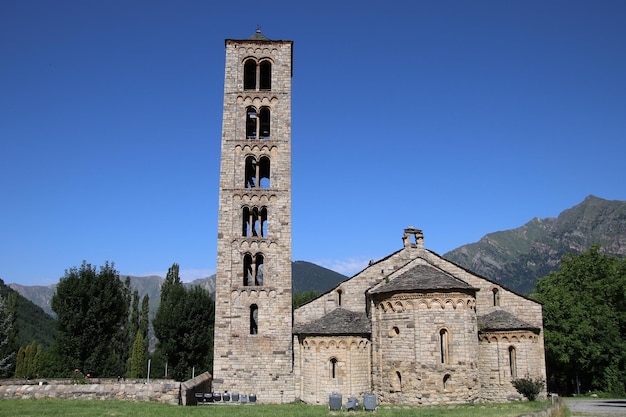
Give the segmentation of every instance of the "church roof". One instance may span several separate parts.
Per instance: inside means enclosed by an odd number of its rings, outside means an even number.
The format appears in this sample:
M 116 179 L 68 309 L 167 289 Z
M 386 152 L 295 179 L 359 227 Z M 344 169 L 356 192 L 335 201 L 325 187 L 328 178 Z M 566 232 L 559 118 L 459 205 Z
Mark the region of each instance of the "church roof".
M 257 29 L 253 35 L 249 38 L 249 40 L 260 41 L 270 41 L 270 39 L 265 36 L 261 33 L 260 29 Z
M 540 329 L 537 327 L 523 321 L 519 319 L 509 312 L 504 310 L 498 309 L 488 314 L 478 317 L 478 321 L 479 331 L 492 331 L 515 330 L 529 330 L 539 334 Z
M 446 273 L 441 270 L 428 265 L 417 265 L 385 283 L 369 291 L 372 294 L 393 292 L 420 291 L 432 291 L 471 290 L 476 291 L 477 289 L 463 281 L 452 276 Z
M 356 335 L 371 334 L 371 325 L 370 321 L 365 313 L 355 312 L 338 307 L 324 316 L 311 322 L 295 326 L 294 330 L 294 334 L 338 335 Z

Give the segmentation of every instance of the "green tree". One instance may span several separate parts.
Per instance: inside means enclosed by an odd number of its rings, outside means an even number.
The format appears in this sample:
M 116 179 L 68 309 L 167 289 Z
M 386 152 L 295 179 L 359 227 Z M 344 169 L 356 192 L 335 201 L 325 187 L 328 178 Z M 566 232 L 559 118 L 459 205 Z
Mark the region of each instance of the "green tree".
M 128 315 L 128 306 L 127 287 L 120 281 L 118 272 L 114 269 L 114 265 L 107 262 L 99 270 L 84 261 L 79 268 L 73 267 L 65 272 L 58 285 L 56 294 L 52 297 L 52 308 L 57 315 L 57 346 L 59 358 L 63 363 L 68 374 L 75 369 L 96 376 L 115 376 L 123 374 L 126 362 L 124 356 L 129 354 L 128 349 L 123 349 L 122 342 L 125 338 Z
M 601 254 L 599 246 L 595 245 L 586 252 L 579 255 L 568 254 L 564 257 L 559 270 L 537 281 L 537 290 L 532 296 L 543 304 L 546 353 L 550 389 L 571 392 L 598 390 L 623 394 L 626 380 L 626 260 Z
M 17 378 L 23 378 L 30 379 L 38 377 L 40 375 L 41 367 L 42 347 L 34 342 L 25 347 L 20 347 L 16 359 L 16 363 L 14 376 Z
M 15 333 L 13 328 L 14 316 L 10 308 L 7 304 L 4 297 L 0 296 L 0 374 L 5 374 L 14 365 L 13 360 L 15 356 L 15 350 L 12 349 L 10 341 L 14 338 Z
M 294 309 L 301 306 L 318 297 L 319 293 L 315 290 L 312 289 L 308 291 L 299 292 L 293 293 L 292 305 Z
M 129 334 L 135 335 L 139 328 L 140 315 L 139 310 L 139 294 L 138 290 L 135 290 L 132 295 L 132 300 L 130 312 L 129 325 Z
M 153 320 L 154 333 L 158 340 L 156 356 L 161 356 L 166 358 L 169 374 L 177 380 L 184 380 L 190 376 L 192 367 L 196 369 L 198 373 L 210 369 L 212 361 L 212 355 L 214 312 L 214 302 L 209 292 L 199 287 L 193 287 L 187 291 L 180 280 L 178 264 L 173 264 L 168 271 L 165 282 L 162 286 L 160 304 Z
M 130 378 L 141 378 L 145 376 L 145 366 L 146 352 L 144 340 L 143 336 L 140 330 L 137 330 L 135 340 L 133 346 L 131 357 Z
M 145 342 L 145 346 L 146 354 L 147 356 L 149 349 L 149 338 L 150 340 L 149 331 L 150 322 L 149 319 L 149 297 L 147 293 L 142 299 L 142 303 L 140 315 L 139 320 L 139 329 L 141 332 Z
M 147 293 L 142 299 L 142 303 L 140 316 L 139 323 L 139 330 L 141 330 L 143 337 L 147 339 L 149 331 L 149 297 Z

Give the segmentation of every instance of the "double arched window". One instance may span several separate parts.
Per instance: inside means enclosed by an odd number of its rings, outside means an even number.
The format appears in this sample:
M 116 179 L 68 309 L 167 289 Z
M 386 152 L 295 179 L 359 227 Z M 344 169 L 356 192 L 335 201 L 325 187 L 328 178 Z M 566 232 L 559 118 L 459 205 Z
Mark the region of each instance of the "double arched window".
M 245 188 L 270 188 L 270 159 L 264 155 L 258 159 L 253 156 L 248 156 L 245 161 Z
M 249 253 L 245 253 L 243 260 L 243 286 L 262 286 L 264 281 L 264 259 L 263 254 L 259 253 L 253 255 Z
M 258 109 L 253 106 L 248 106 L 246 109 L 246 139 L 259 139 L 266 140 L 270 138 L 270 108 L 266 106 L 263 106 Z
M 267 228 L 268 224 L 268 211 L 266 207 L 252 207 L 244 206 L 242 213 L 242 237 L 268 237 L 268 232 Z
M 244 90 L 271 90 L 271 81 L 272 63 L 268 60 L 257 61 L 256 59 L 250 58 L 244 62 Z

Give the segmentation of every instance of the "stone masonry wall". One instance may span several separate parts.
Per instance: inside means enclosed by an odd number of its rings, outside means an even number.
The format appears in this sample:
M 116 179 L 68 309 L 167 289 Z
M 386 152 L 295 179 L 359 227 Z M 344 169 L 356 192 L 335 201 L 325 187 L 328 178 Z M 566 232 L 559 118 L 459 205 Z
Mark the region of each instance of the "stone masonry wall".
M 77 384 L 66 384 L 4 385 L 0 385 L 0 399 L 38 399 L 45 398 L 68 399 L 83 399 L 87 400 L 102 399 L 135 401 L 156 402 L 178 405 L 180 401 L 180 383 L 172 381 L 164 381 L 145 384 L 141 383 Z
M 230 391 L 256 394 L 259 402 L 273 403 L 292 402 L 295 398 L 292 361 L 291 253 L 291 77 L 292 41 L 248 40 L 226 40 L 226 48 L 218 226 L 213 387 L 217 392 Z M 244 90 L 244 62 L 249 59 L 271 62 L 271 90 Z M 246 132 L 247 107 L 254 107 L 258 112 L 262 107 L 269 108 L 271 117 L 271 131 L 269 136 L 248 138 Z M 267 208 L 267 232 L 263 235 L 243 236 L 243 209 Z M 247 186 L 245 173 L 248 156 L 259 162 L 263 158 L 270 158 L 269 186 Z M 246 255 L 263 257 L 263 282 L 256 285 L 244 285 L 244 259 Z M 258 328 L 252 330 L 251 321 L 257 322 Z
M 305 402 L 315 404 L 327 404 L 331 393 L 341 393 L 344 400 L 352 396 L 359 398 L 364 394 L 371 392 L 370 377 L 370 341 L 365 338 L 350 336 L 337 336 L 333 337 L 317 336 L 303 337 L 299 344 L 296 355 L 296 362 L 300 372 L 300 399 Z M 333 374 L 331 358 L 337 360 Z
M 477 328 L 472 296 L 461 293 L 409 293 L 376 300 L 375 311 L 372 315 L 373 352 L 372 361 L 374 389 L 381 402 L 427 404 L 471 402 L 480 397 L 480 388 L 477 364 L 478 354 Z M 443 328 L 447 333 L 445 363 L 442 360 L 440 333 Z
M 518 378 L 528 375 L 533 378 L 539 378 L 546 379 L 545 354 L 542 309 L 541 304 L 513 292 L 495 282 L 477 276 L 427 250 L 423 250 L 423 257 L 434 265 L 479 289 L 476 298 L 476 312 L 477 316 L 485 315 L 497 309 L 503 309 L 511 313 L 518 318 L 541 329 L 540 334 L 532 337 L 531 342 L 524 343 L 522 351 L 518 351 Z M 497 357 L 502 364 L 503 348 L 492 353 L 493 347 L 481 342 L 481 349 L 487 349 L 488 353 L 481 350 L 481 360 L 479 365 L 483 373 L 482 383 L 484 384 L 483 395 L 486 400 L 498 399 L 502 400 L 515 395 L 516 391 L 511 391 L 510 378 L 504 379 L 500 376 L 494 379 L 493 373 L 503 373 L 508 365 L 490 368 L 494 359 L 493 354 L 498 353 Z M 497 306 L 494 301 L 494 288 L 498 293 Z M 500 382 L 494 385 L 495 380 Z M 542 394 L 546 395 L 545 389 Z M 485 376 L 484 372 L 490 374 Z
M 408 262 L 411 258 L 412 249 L 405 248 L 371 265 L 348 280 L 344 281 L 334 288 L 316 299 L 300 307 L 294 311 L 294 325 L 305 323 L 322 317 L 338 307 L 338 290 L 341 290 L 341 307 L 356 312 L 366 312 L 367 305 L 366 294 L 367 289 L 379 283 L 387 276 Z

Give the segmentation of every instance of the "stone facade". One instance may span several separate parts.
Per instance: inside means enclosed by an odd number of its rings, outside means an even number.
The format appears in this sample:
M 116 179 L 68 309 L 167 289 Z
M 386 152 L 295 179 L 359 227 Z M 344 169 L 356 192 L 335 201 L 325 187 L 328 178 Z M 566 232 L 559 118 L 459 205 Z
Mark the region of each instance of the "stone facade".
M 418 404 L 456 403 L 478 401 L 504 401 L 520 397 L 510 382 L 515 376 L 545 377 L 545 365 L 541 305 L 448 261 L 424 247 L 422 231 L 410 227 L 404 231 L 402 248 L 369 266 L 331 290 L 292 312 L 291 241 L 291 106 L 292 41 L 270 41 L 258 31 L 248 40 L 226 40 L 226 58 L 220 182 L 216 287 L 214 369 L 213 390 L 256 394 L 259 402 L 282 403 L 297 400 L 326 404 L 331 393 L 340 393 L 345 398 L 374 392 L 380 402 Z
M 418 404 L 456 403 L 482 401 L 504 401 L 521 398 L 511 383 L 512 378 L 527 376 L 545 378 L 545 365 L 541 305 L 460 267 L 424 248 L 422 231 L 408 227 L 404 232 L 402 249 L 377 262 L 371 262 L 367 268 L 321 296 L 294 311 L 295 371 L 299 385 L 298 398 L 310 403 L 326 403 L 331 392 L 341 393 L 344 398 L 371 393 L 376 394 L 380 402 Z M 359 365 L 354 364 L 353 354 L 349 344 L 338 342 L 357 336 L 366 345 L 371 346 L 366 364 L 362 365 L 363 358 L 358 355 Z M 364 316 L 369 323 L 355 322 L 352 333 L 338 324 L 339 313 Z M 324 372 L 323 360 L 327 367 L 335 367 L 334 373 Z M 326 348 L 330 339 L 334 341 L 334 351 Z M 321 370 L 311 375 L 310 364 Z M 372 332 L 365 334 L 368 323 Z M 362 369 L 369 369 L 369 374 L 362 374 Z M 312 348 L 320 345 L 326 349 Z M 342 381 L 350 381 L 349 386 Z
M 217 391 L 234 391 L 259 394 L 260 402 L 288 402 L 294 399 L 292 356 L 291 255 L 291 79 L 292 41 L 271 41 L 258 32 L 247 40 L 225 40 L 226 55 L 219 204 L 216 285 L 214 371 L 213 387 Z

